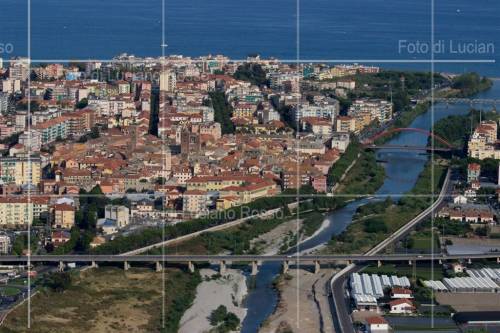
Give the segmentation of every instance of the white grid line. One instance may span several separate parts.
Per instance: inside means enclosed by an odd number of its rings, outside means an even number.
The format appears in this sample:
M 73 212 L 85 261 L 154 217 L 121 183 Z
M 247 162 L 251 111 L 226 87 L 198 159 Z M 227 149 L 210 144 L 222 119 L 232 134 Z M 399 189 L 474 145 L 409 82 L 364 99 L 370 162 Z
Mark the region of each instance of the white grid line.
M 435 79 L 434 81 L 435 65 L 435 52 L 434 47 L 431 47 L 431 103 L 430 107 L 431 115 L 431 133 L 434 133 L 435 117 L 435 94 L 434 88 Z M 432 203 L 435 199 L 435 166 L 434 162 L 435 156 L 435 138 L 432 134 L 431 141 L 431 177 Z M 430 261 L 431 271 L 431 277 L 433 281 L 435 276 L 434 267 L 434 219 L 435 214 L 434 207 L 431 211 L 431 253 L 432 260 Z M 435 45 L 435 0 L 431 0 L 431 45 Z M 434 310 L 434 306 L 431 306 L 431 328 L 434 328 L 434 318 L 435 314 Z M 434 289 L 431 287 L 431 297 L 434 303 Z
M 296 135 L 297 167 L 297 176 L 296 180 L 297 192 L 296 236 L 296 255 L 297 259 L 300 259 L 300 189 L 301 185 L 300 166 L 300 121 L 295 117 L 297 129 Z M 302 93 L 301 88 L 302 75 L 300 59 L 301 52 L 300 45 L 300 0 L 296 0 L 296 66 L 299 73 L 299 82 L 298 87 L 299 91 L 296 109 L 297 114 L 300 115 L 301 93 Z M 296 268 L 296 322 L 297 328 L 300 328 L 300 260 L 298 260 L 298 264 Z
M 165 248 L 163 245 L 162 250 L 162 292 L 162 328 L 165 329 L 166 325 L 165 321 L 166 317 L 166 269 Z M 161 48 L 162 58 L 166 57 L 165 56 L 166 40 L 166 19 L 166 0 L 162 0 L 162 4 L 161 8 L 162 12 L 162 31 L 161 35 L 162 41 Z M 162 138 L 162 149 L 163 157 L 162 162 L 163 178 L 166 174 L 166 150 L 165 148 L 166 140 Z M 161 97 L 161 91 L 159 86 L 157 109 L 158 107 L 158 122 L 160 121 Z M 165 225 L 161 225 L 162 231 L 162 237 L 163 243 L 165 240 Z M 165 69 L 164 66 L 164 62 L 162 62 L 162 74 Z M 166 208 L 164 202 L 162 202 L 162 205 L 164 212 Z M 159 85 L 161 81 L 161 73 Z M 149 119 L 152 119 L 151 114 Z
M 33 210 L 30 209 L 31 203 L 32 176 L 31 153 L 32 144 L 31 143 L 31 62 L 28 62 L 28 88 L 27 113 L 28 143 L 29 147 L 28 156 L 28 196 L 28 234 L 27 238 L 28 246 L 28 259 L 27 263 L 28 269 L 27 268 L 28 296 L 27 294 L 28 299 L 27 306 L 28 315 L 27 326 L 29 330 L 31 327 L 31 255 L 31 225 L 33 218 Z M 31 0 L 27 0 L 28 11 L 27 16 L 27 22 L 28 26 L 27 33 L 27 49 L 28 59 L 31 59 Z
M 288 59 L 270 58 L 257 61 L 253 61 L 246 59 L 228 59 L 227 63 L 264 63 L 274 61 L 287 64 L 320 64 L 324 63 L 326 64 L 361 63 L 384 64 L 431 64 L 431 60 L 425 59 L 366 59 L 362 58 L 340 59 Z M 49 64 L 56 63 L 93 63 L 97 62 L 104 63 L 112 63 L 116 64 L 125 63 L 152 64 L 161 62 L 158 57 L 148 59 L 67 59 L 29 59 L 33 63 Z M 435 59 L 433 63 L 470 64 L 496 64 L 496 59 Z M 183 63 L 187 61 L 195 62 L 204 62 L 193 57 L 194 58 L 174 59 L 167 59 L 167 63 Z M 14 62 L 17 60 L 3 59 L 4 63 L 9 63 Z M 167 44 L 163 44 L 162 49 L 166 48 Z

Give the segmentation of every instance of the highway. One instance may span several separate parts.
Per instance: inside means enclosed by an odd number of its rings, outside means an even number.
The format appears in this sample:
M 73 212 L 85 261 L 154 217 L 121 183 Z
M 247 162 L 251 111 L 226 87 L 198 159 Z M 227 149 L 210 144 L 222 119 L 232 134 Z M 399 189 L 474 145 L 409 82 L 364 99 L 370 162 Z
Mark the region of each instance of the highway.
M 361 269 L 353 263 L 352 263 L 336 274 L 333 277 L 330 283 L 335 314 L 333 317 L 335 324 L 337 333 L 354 333 L 353 324 L 349 312 L 349 305 L 346 304 L 345 293 L 346 288 L 345 285 L 348 275 Z M 418 224 L 433 213 L 442 203 L 450 188 L 451 169 L 448 169 L 441 191 L 435 202 L 429 207 L 382 242 L 367 252 L 365 256 L 374 258 L 383 256 L 377 254 L 391 244 L 402 238 Z M 424 258 L 431 261 L 449 259 L 447 260 L 470 258 L 466 255 L 460 256 L 432 255 L 422 255 L 412 260 L 421 260 Z M 384 256 L 388 258 L 393 256 Z
M 251 262 L 255 261 L 264 262 L 308 263 L 317 262 L 323 264 L 329 264 L 337 262 L 348 262 L 357 263 L 378 262 L 431 261 L 441 260 L 443 261 L 465 259 L 469 260 L 486 259 L 500 259 L 500 252 L 494 252 L 486 254 L 470 253 L 472 254 L 450 255 L 443 254 L 437 255 L 399 254 L 392 255 L 378 254 L 375 251 L 364 254 L 316 255 L 271 255 L 267 256 L 259 255 L 94 255 L 90 254 L 56 255 L 36 255 L 26 256 L 4 255 L 0 256 L 0 263 L 24 263 L 28 261 L 45 263 L 56 262 L 76 262 L 80 263 L 93 262 L 138 262 L 149 263 L 154 262 L 177 263 L 200 262 Z M 399 236 L 391 237 L 384 241 L 386 245 L 394 241 Z M 380 244 L 374 250 L 378 252 L 383 248 Z

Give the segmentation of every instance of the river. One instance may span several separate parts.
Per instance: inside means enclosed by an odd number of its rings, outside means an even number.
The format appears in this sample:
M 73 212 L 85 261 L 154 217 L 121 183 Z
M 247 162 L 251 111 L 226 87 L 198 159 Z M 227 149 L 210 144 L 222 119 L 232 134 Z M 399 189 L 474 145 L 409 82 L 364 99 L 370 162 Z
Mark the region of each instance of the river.
M 299 244 L 300 250 L 303 253 L 326 244 L 333 236 L 341 233 L 350 223 L 358 207 L 374 200 L 379 200 L 389 196 L 397 198 L 413 188 L 430 155 L 419 152 L 414 152 L 382 149 L 377 152 L 377 159 L 385 161 L 386 175 L 384 182 L 373 198 L 363 198 L 351 202 L 344 207 L 331 213 L 326 217 L 328 224 L 323 230 L 312 237 Z M 253 333 L 258 331 L 259 327 L 273 312 L 277 306 L 278 298 L 277 292 L 272 286 L 273 279 L 281 272 L 281 264 L 275 263 L 266 263 L 261 266 L 256 278 L 256 286 L 250 292 L 246 300 L 246 306 L 249 311 L 242 325 L 242 333 Z M 449 105 L 437 104 L 434 108 L 434 113 L 430 110 L 414 119 L 409 127 L 422 129 L 431 130 L 432 124 L 450 115 L 462 115 L 468 113 L 470 105 L 460 104 Z M 398 145 L 426 145 L 428 138 L 420 133 L 410 132 L 402 132 L 390 140 L 387 144 Z M 487 91 L 479 94 L 474 98 L 500 98 L 500 81 L 495 81 L 493 87 Z M 485 110 L 491 110 L 491 105 L 475 105 L 476 108 L 481 108 Z

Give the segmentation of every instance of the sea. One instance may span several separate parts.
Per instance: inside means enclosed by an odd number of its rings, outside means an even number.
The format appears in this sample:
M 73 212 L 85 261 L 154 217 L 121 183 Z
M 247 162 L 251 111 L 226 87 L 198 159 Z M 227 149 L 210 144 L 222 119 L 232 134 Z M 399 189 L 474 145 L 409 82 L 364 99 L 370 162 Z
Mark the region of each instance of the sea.
M 110 59 L 122 53 L 144 56 L 158 56 L 163 53 L 191 56 L 223 54 L 236 59 L 244 59 L 250 54 L 259 54 L 263 57 L 274 57 L 285 60 L 322 61 L 333 63 L 350 62 L 373 64 L 392 69 L 409 69 L 459 73 L 467 71 L 475 71 L 491 77 L 500 77 L 500 19 L 500 2 L 496 0 L 334 0 L 55 0 L 0 0 L 0 58 L 27 55 L 29 44 L 32 59 L 47 60 Z M 429 62 L 433 57 L 435 61 L 434 69 Z

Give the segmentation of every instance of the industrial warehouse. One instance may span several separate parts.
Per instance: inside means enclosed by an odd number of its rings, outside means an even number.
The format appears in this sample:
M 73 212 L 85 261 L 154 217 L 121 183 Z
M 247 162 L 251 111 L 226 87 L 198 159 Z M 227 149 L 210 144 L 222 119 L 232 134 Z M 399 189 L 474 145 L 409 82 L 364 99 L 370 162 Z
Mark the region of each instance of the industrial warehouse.
M 351 294 L 355 304 L 356 309 L 359 311 L 370 311 L 379 312 L 379 306 L 377 300 L 385 296 L 384 291 L 398 287 L 406 288 L 411 286 L 409 279 L 405 277 L 390 276 L 384 275 L 381 276 L 373 274 L 370 275 L 365 273 L 363 274 L 353 273 L 350 280 Z
M 483 268 L 481 269 L 468 269 L 467 271 L 468 277 L 443 278 L 443 281 L 424 281 L 423 284 L 427 287 L 439 292 L 500 292 L 500 285 L 497 283 L 500 282 L 500 269 Z

